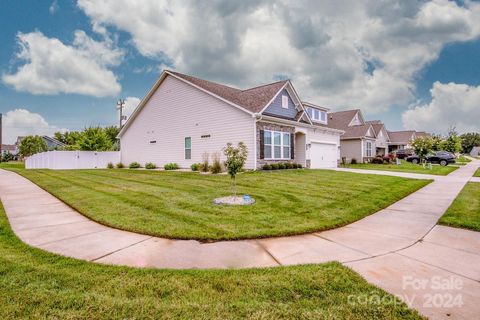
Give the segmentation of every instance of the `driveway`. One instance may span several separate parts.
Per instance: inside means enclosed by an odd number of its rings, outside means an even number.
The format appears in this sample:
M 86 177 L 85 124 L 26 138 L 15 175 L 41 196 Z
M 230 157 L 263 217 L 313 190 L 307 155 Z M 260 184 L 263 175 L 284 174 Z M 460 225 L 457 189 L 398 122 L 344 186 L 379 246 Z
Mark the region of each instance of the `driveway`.
M 0 197 L 13 230 L 24 242 L 47 251 L 94 262 L 139 267 L 172 268 L 176 269 L 195 268 L 245 268 L 339 261 L 357 271 L 369 281 L 398 296 L 425 315 L 434 318 L 476 318 L 480 312 L 480 233 L 440 226 L 436 223 L 480 165 L 480 161 L 476 160 L 444 177 L 435 176 L 434 182 L 385 209 L 347 226 L 328 231 L 289 237 L 207 243 L 190 240 L 173 240 L 154 237 L 113 229 L 91 221 L 28 180 L 10 171 L 0 170 Z

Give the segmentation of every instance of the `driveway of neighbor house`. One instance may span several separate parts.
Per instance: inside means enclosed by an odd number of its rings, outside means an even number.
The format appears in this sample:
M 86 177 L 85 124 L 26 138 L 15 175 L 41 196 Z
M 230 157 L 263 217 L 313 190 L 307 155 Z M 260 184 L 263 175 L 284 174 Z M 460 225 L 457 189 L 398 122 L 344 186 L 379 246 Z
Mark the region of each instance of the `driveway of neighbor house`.
M 0 170 L 0 197 L 13 230 L 24 242 L 51 252 L 95 262 L 140 267 L 173 268 L 241 268 L 316 263 L 337 260 L 357 271 L 369 281 L 404 299 L 408 305 L 417 309 L 426 316 L 438 318 L 475 318 L 480 312 L 480 233 L 436 225 L 437 220 L 446 210 L 480 165 L 480 161 L 476 160 L 446 176 L 434 176 L 434 182 L 383 210 L 347 226 L 333 230 L 299 236 L 250 240 L 203 243 L 192 240 L 170 240 L 117 230 L 92 222 L 28 180 L 10 171 Z M 451 301 L 449 294 L 459 295 L 463 305 L 436 307 L 440 299 L 445 303 Z M 438 286 L 438 281 L 445 281 L 455 286 L 448 288 Z M 399 172 L 387 172 L 397 176 Z

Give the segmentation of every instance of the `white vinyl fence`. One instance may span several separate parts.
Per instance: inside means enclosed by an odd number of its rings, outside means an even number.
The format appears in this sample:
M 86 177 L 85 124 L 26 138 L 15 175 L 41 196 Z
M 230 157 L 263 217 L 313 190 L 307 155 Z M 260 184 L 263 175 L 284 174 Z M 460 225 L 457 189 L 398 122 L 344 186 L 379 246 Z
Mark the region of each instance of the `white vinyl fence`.
M 49 151 L 47 152 L 39 153 L 29 157 L 26 159 L 25 164 L 26 169 L 85 169 L 106 168 L 109 162 L 113 163 L 114 165 L 120 161 L 120 152 L 118 151 L 99 152 L 93 151 Z

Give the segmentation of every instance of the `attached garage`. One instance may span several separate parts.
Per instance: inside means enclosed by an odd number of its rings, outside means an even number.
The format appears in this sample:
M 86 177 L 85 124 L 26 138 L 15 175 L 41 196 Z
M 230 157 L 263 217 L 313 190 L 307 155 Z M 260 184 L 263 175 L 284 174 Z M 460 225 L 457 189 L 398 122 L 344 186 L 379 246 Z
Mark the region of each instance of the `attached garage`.
M 310 153 L 310 168 L 314 169 L 327 168 L 333 168 L 337 167 L 337 145 L 332 143 L 311 142 Z

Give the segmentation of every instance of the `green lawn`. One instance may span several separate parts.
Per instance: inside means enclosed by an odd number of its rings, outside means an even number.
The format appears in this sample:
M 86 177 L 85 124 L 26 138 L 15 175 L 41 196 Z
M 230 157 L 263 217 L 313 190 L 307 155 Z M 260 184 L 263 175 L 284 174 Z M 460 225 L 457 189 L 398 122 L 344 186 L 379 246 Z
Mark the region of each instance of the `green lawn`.
M 475 182 L 471 182 L 466 184 L 462 191 L 439 221 L 440 224 L 456 227 L 471 229 L 471 230 L 480 231 L 480 183 Z
M 472 161 L 472 160 L 463 155 L 459 156 L 456 160 L 458 162 L 467 163 Z
M 418 164 L 416 165 L 402 160 L 401 165 L 391 164 L 374 164 L 368 163 L 350 164 L 344 165 L 341 167 L 359 169 L 376 170 L 380 170 L 400 172 L 415 173 L 421 174 L 442 175 L 446 175 L 459 168 L 458 167 L 449 165 L 444 167 L 437 165 L 432 165 L 432 171 L 427 168 L 423 168 L 423 166 Z
M 420 319 L 419 315 L 401 303 L 387 303 L 394 300 L 393 296 L 369 284 L 356 273 L 338 263 L 274 268 L 269 269 L 185 271 L 142 269 L 101 265 L 62 257 L 25 245 L 12 233 L 0 203 L 0 319 L 205 319 L 241 319 L 248 318 L 261 319 L 318 318 L 355 319 Z M 383 303 L 352 304 L 348 301 L 363 301 L 369 297 L 376 297 Z
M 17 169 L 13 169 L 64 201 L 91 219 L 116 228 L 168 238 L 210 240 L 252 238 L 299 234 L 334 228 L 353 222 L 381 209 L 429 183 L 429 180 L 416 180 L 385 176 L 357 174 L 324 170 L 287 170 L 271 172 L 253 172 L 241 174 L 237 177 L 239 194 L 251 194 L 258 202 L 251 206 L 221 206 L 213 204 L 213 198 L 230 195 L 230 178 L 225 175 L 203 175 L 191 172 L 173 172 L 120 169 L 108 170 L 76 170 L 66 171 Z
M 480 168 L 478 169 L 477 170 L 474 175 L 476 177 L 480 177 Z

